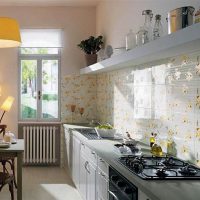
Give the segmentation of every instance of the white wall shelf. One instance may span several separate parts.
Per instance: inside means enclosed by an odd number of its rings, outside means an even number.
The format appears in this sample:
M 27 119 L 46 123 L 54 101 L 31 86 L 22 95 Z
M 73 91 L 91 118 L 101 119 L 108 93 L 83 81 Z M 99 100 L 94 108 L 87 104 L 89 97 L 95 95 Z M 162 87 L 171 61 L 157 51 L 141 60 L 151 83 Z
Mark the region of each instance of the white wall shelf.
M 198 23 L 178 31 L 169 35 L 163 37 L 154 41 L 152 41 L 142 46 L 126 52 L 119 55 L 114 56 L 110 58 L 89 66 L 84 68 L 80 69 L 80 74 L 96 74 L 124 68 L 132 66 L 136 66 L 160 60 L 177 56 L 194 52 L 200 50 L 200 23 Z

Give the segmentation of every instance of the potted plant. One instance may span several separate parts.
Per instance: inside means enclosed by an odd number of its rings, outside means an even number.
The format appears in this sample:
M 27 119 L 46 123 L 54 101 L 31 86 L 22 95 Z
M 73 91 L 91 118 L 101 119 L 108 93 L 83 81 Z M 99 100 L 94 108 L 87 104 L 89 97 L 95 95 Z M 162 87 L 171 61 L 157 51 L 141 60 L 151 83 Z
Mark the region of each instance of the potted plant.
M 80 44 L 77 45 L 79 48 L 85 52 L 85 55 L 87 66 L 91 65 L 97 62 L 97 52 L 102 48 L 103 42 L 103 37 L 101 36 L 99 36 L 95 38 L 94 36 L 90 36 L 88 39 L 84 40 L 82 40 Z

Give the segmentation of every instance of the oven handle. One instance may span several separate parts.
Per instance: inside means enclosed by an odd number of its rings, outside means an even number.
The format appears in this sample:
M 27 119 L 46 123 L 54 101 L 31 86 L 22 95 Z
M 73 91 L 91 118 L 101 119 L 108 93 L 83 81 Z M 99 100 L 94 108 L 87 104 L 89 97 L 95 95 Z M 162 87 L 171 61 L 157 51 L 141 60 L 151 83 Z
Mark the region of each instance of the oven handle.
M 115 200 L 119 200 L 119 198 L 113 193 L 115 192 L 111 192 L 113 191 L 108 190 L 108 193 L 113 196 Z

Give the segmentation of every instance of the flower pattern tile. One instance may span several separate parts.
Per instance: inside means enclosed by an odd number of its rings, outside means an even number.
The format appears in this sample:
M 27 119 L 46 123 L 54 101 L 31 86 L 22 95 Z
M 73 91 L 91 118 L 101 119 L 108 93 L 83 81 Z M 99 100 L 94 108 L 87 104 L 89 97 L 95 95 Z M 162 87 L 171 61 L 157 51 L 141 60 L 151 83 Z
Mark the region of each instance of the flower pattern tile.
M 198 51 L 192 55 L 184 55 L 172 59 L 167 63 L 145 68 L 146 67 L 136 68 L 129 68 L 110 72 L 97 75 L 97 118 L 102 122 L 108 122 L 114 125 L 120 132 L 124 133 L 128 131 L 135 137 L 146 143 L 149 143 L 150 132 L 158 132 L 158 141 L 162 146 L 164 151 L 166 151 L 181 158 L 200 165 L 200 86 L 199 65 L 199 61 L 198 57 L 200 54 Z

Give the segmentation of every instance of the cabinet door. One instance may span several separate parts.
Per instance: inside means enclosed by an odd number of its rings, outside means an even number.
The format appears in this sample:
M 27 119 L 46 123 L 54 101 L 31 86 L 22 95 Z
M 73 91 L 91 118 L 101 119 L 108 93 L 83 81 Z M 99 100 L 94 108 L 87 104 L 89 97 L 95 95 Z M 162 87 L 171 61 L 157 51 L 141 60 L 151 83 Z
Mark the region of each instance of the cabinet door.
M 84 200 L 88 199 L 87 198 L 87 175 L 86 166 L 88 162 L 83 155 L 82 157 L 81 155 L 80 160 L 80 175 L 79 190 L 81 195 L 83 199 Z
M 86 166 L 87 174 L 87 200 L 95 200 L 96 198 L 96 184 L 97 170 L 96 166 L 88 162 Z
M 105 174 L 100 170 L 98 170 L 97 181 L 97 190 L 98 198 L 105 200 L 108 200 L 108 180 Z
M 73 157 L 69 154 L 72 152 L 70 146 L 71 141 L 70 140 L 70 133 L 69 129 L 66 128 L 64 129 L 65 133 L 65 160 L 67 165 L 70 170 L 71 170 L 72 165 L 71 162 L 71 157 Z
M 78 189 L 79 187 L 79 181 L 80 165 L 80 140 L 75 137 L 73 137 L 73 151 L 72 166 L 72 177 L 75 184 Z

